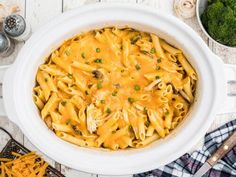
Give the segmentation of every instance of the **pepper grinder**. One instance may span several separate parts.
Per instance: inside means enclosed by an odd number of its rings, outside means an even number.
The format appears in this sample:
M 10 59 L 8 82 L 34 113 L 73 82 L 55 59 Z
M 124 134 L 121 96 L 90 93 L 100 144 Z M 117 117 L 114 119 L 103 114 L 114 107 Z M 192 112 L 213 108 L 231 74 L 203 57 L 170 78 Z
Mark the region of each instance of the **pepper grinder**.
M 22 16 L 17 14 L 13 14 L 8 16 L 4 19 L 3 26 L 3 31 L 11 38 L 19 41 L 23 41 L 27 40 L 30 36 L 31 32 L 30 24 L 26 22 Z
M 10 55 L 14 52 L 15 44 L 12 40 L 7 37 L 6 34 L 5 34 L 1 32 L 0 33 L 0 57 L 6 57 Z

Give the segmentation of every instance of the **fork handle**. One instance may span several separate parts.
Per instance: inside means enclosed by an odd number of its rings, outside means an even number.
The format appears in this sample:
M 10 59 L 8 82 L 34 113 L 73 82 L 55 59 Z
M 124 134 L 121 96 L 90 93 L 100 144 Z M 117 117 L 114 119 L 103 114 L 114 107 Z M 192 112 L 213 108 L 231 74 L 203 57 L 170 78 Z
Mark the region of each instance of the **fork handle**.
M 224 142 L 217 150 L 207 161 L 211 166 L 212 166 L 217 163 L 218 159 L 219 160 L 233 148 L 236 144 L 236 132 L 235 130 L 225 142 L 224 140 Z

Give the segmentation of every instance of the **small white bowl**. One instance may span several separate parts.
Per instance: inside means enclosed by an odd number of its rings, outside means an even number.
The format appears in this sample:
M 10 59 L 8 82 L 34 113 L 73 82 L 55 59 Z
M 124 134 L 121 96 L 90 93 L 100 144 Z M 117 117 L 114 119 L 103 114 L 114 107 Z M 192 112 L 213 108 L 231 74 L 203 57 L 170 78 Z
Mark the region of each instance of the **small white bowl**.
M 219 42 L 212 38 L 208 32 L 206 30 L 202 23 L 201 18 L 202 13 L 203 13 L 207 6 L 208 2 L 208 0 L 197 0 L 196 7 L 196 14 L 198 22 L 201 28 L 205 35 L 213 41 L 221 46 L 228 48 L 232 48 L 230 49 L 236 48 L 236 47 L 230 46 L 225 45 Z

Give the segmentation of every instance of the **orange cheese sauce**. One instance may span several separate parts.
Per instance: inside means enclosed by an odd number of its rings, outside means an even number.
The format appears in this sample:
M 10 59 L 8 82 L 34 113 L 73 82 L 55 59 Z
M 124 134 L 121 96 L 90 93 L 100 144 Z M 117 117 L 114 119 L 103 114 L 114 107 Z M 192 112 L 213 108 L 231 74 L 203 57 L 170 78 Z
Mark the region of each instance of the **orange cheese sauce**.
M 69 65 L 74 61 L 78 61 L 82 63 L 92 65 L 98 68 L 103 68 L 103 65 L 109 65 L 113 70 L 106 72 L 106 77 L 102 83 L 102 88 L 93 90 L 88 90 L 89 94 L 90 95 L 86 96 L 88 102 L 90 102 L 92 97 L 100 92 L 105 92 L 106 96 L 103 98 L 106 102 L 106 105 L 110 105 L 111 110 L 118 110 L 124 107 L 129 106 L 128 98 L 131 97 L 143 104 L 148 106 L 154 108 L 158 106 L 159 102 L 156 95 L 149 92 L 151 99 L 147 101 L 143 101 L 139 100 L 139 93 L 146 93 L 143 88 L 150 82 L 144 76 L 144 74 L 154 72 L 156 71 L 157 61 L 158 57 L 153 54 L 148 54 L 151 56 L 146 56 L 142 59 L 138 60 L 136 65 L 130 65 L 127 69 L 122 63 L 122 39 L 129 40 L 132 38 L 132 34 L 126 35 L 127 31 L 122 32 L 117 36 L 107 29 L 107 33 L 108 37 L 112 38 L 112 43 L 116 47 L 112 48 L 110 42 L 106 42 L 110 40 L 105 38 L 103 42 L 98 41 L 95 37 L 95 32 L 90 32 L 83 35 L 77 40 L 70 40 L 65 42 L 63 46 L 60 50 L 60 55 Z M 87 85 L 89 84 L 96 85 L 98 81 L 91 73 L 85 73 L 79 69 L 73 68 L 73 73 L 81 76 L 86 84 Z M 135 45 L 129 45 L 129 55 L 133 55 L 134 57 L 139 55 L 141 59 L 144 54 L 140 53 L 140 48 Z M 102 59 L 102 63 L 97 63 L 93 61 L 97 59 Z M 141 86 L 139 91 L 134 89 L 135 85 Z M 112 96 L 113 91 L 118 93 L 114 96 Z M 149 59 L 145 61 L 145 57 L 148 57 Z M 137 64 L 140 69 L 135 68 Z M 142 36 L 147 36 L 144 32 Z M 136 34 L 134 32 L 133 36 Z M 117 84 L 119 88 L 116 87 Z M 155 46 L 151 46 L 152 48 Z
M 49 92 L 51 97 L 40 100 L 36 92 L 34 96 L 36 104 L 40 110 L 43 119 L 51 120 L 53 129 L 58 136 L 65 140 L 81 146 L 106 147 L 115 150 L 118 148 L 124 149 L 128 147 L 138 147 L 167 135 L 170 131 L 176 127 L 186 114 L 192 102 L 196 85 L 196 77 L 192 79 L 187 72 L 191 72 L 194 76 L 196 75 L 190 64 L 184 66 L 177 58 L 181 55 L 181 61 L 188 63 L 182 55 L 182 51 L 174 48 L 161 39 L 151 34 L 128 28 L 121 29 L 113 28 L 105 28 L 100 30 L 96 30 L 80 34 L 66 41 L 48 57 L 46 62 L 39 67 L 37 78 L 38 89 L 47 96 Z M 166 55 L 174 57 L 171 59 Z M 155 44 L 160 43 L 159 47 Z

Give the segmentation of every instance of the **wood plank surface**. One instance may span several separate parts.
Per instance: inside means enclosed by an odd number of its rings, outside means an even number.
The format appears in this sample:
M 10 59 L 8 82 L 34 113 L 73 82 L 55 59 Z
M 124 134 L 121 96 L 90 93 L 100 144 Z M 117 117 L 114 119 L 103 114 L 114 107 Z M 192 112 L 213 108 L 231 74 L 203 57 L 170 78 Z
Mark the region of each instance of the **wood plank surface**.
M 32 31 L 34 32 L 44 24 L 56 17 L 58 15 L 62 13 L 62 0 L 26 0 L 26 5 L 25 3 L 26 11 L 26 15 L 25 13 L 26 19 L 31 25 Z M 37 153 L 43 156 L 43 157 L 50 165 L 55 166 L 55 161 L 46 156 L 43 152 L 41 152 L 34 146 L 32 144 L 27 138 L 27 137 L 24 136 L 24 146 L 34 151 L 37 151 Z
M 5 117 L 0 117 L 0 126 L 8 131 L 12 134 L 13 138 L 17 140 L 18 141 L 23 144 L 23 139 L 24 135 L 23 134 L 17 126 L 17 125 L 14 124 Z M 19 51 L 23 44 L 24 43 L 16 43 L 16 47 L 14 53 L 10 56 L 5 58 L 1 58 L 0 56 L 0 65 L 3 65 L 12 63 L 15 59 Z M 6 143 L 9 139 L 7 135 L 1 131 L 0 132 L 0 150 L 4 147 Z M 17 13 L 23 16 L 24 18 L 25 16 L 25 0 L 17 0 L 16 3 L 20 8 L 21 9 L 20 12 Z M 1 92 L 0 95 L 2 94 Z
M 20 50 L 23 45 L 23 43 L 22 42 L 18 42 L 14 41 L 15 45 L 15 49 L 13 53 L 14 54 L 12 54 L 8 57 L 0 57 L 0 64 L 2 65 L 9 64 L 13 63 L 17 55 L 19 50 Z M 13 2 L 15 2 L 14 4 L 18 6 L 20 10 L 21 11 L 17 12 L 19 14 L 24 17 L 25 17 L 25 0 L 16 0 Z
M 30 22 L 32 29 L 33 32 L 47 22 L 48 22 L 54 18 L 58 15 L 62 13 L 62 0 L 26 0 L 26 19 Z
M 157 9 L 169 14 L 175 15 L 172 8 L 173 0 L 16 0 L 21 8 L 20 14 L 25 17 L 30 23 L 32 27 L 33 32 L 40 28 L 44 24 L 56 17 L 58 15 L 71 9 L 78 8 L 83 5 L 92 3 L 103 2 L 109 3 L 109 2 L 132 3 L 138 3 L 145 6 L 150 6 Z M 0 121 L 0 126 L 6 128 L 13 136 L 17 140 L 22 143 L 28 148 L 32 150 L 36 150 L 40 154 L 53 166 L 54 166 L 59 170 L 66 176 L 71 177 L 114 177 L 112 176 L 108 176 L 93 174 L 78 171 L 64 166 L 47 157 L 41 152 L 36 149 L 22 133 L 18 127 L 7 119 L 1 116 Z M 198 25 L 196 18 L 195 17 L 191 19 L 183 20 L 183 21 L 195 30 L 203 39 L 213 52 L 222 58 L 225 63 L 229 63 L 236 64 L 236 49 L 227 49 L 209 40 L 203 33 Z M 213 124 L 209 130 L 212 130 L 226 122 L 230 120 L 235 119 L 236 113 L 231 113 L 233 114 L 217 115 L 215 120 Z M 23 43 L 17 43 L 16 48 L 14 54 L 7 58 L 1 59 L 1 64 L 5 64 L 13 62 L 15 58 Z M 0 150 L 4 145 L 7 140 L 7 136 L 0 132 Z M 133 175 L 125 175 L 124 177 L 130 177 Z

